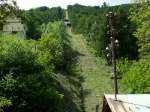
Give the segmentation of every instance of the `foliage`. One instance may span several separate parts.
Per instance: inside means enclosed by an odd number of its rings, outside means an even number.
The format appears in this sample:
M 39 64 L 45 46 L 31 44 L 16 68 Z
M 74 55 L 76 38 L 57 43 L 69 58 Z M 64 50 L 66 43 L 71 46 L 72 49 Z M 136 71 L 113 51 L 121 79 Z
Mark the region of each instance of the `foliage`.
M 149 39 L 150 31 L 150 21 L 149 17 L 150 13 L 150 1 L 148 0 L 136 0 L 137 4 L 136 3 L 132 9 L 131 8 L 131 13 L 130 17 L 131 21 L 135 22 L 137 24 L 137 28 L 135 32 L 134 33 L 135 37 L 138 39 L 139 53 L 141 58 L 149 58 L 150 56 L 150 37 Z
M 0 97 L 0 112 L 4 112 L 2 108 L 3 108 L 6 107 L 4 108 L 11 106 L 12 104 L 10 100 L 8 100 L 4 97 Z
M 134 61 L 132 61 L 126 58 L 122 58 L 122 59 L 117 60 L 117 68 L 120 73 L 120 74 L 124 75 L 124 73 L 126 73 L 131 67 Z
M 137 0 L 137 4 L 128 5 L 130 4 L 128 4 L 116 6 L 111 6 L 111 7 L 106 4 L 100 7 L 90 7 L 82 6 L 77 4 L 73 6 L 69 6 L 68 9 L 69 17 L 72 24 L 73 30 L 73 31 L 77 33 L 81 33 L 85 36 L 87 41 L 90 46 L 94 48 L 97 52 L 94 54 L 101 56 L 105 54 L 105 48 L 110 42 L 109 35 L 107 35 L 107 23 L 105 15 L 110 11 L 114 13 L 117 15 L 113 18 L 113 22 L 114 28 L 116 33 L 115 36 L 119 41 L 119 49 L 117 49 L 117 57 L 119 62 L 118 65 L 117 63 L 119 72 L 121 73 L 123 77 L 123 81 L 120 82 L 123 84 L 122 87 L 132 93 L 141 93 L 150 92 L 150 88 L 149 90 L 150 85 L 149 78 L 150 80 L 149 73 L 150 73 L 149 68 L 149 44 L 149 17 L 150 13 L 149 8 L 149 1 L 147 1 Z M 132 61 L 131 61 L 131 59 L 136 60 L 138 61 Z M 140 59 L 145 58 L 145 60 Z M 139 52 L 139 56 L 138 58 L 138 54 Z
M 16 37 L 14 36 L 8 35 L 4 35 L 1 39 L 0 41 L 1 45 L 0 49 L 1 51 L 0 55 L 1 61 L 1 71 L 5 72 L 3 73 L 8 73 L 12 71 L 12 72 L 19 73 L 23 72 L 24 73 L 30 73 L 36 69 L 40 67 L 39 66 L 36 61 L 36 52 L 33 50 L 31 49 L 34 49 L 34 44 L 32 44 L 32 41 L 25 41 L 21 39 L 16 39 Z
M 65 31 L 63 24 L 61 22 L 57 23 L 49 23 L 46 28 L 47 30 L 43 32 L 42 37 L 42 38 L 37 41 L 35 40 L 24 40 L 18 37 L 18 38 L 14 35 L 7 35 L 5 34 L 0 36 L 0 71 L 1 69 L 0 78 L 0 96 L 10 100 L 12 104 L 10 107 L 4 108 L 8 105 L 3 106 L 4 111 L 9 111 L 14 112 L 18 111 L 25 112 L 27 111 L 40 112 L 46 111 L 44 112 L 58 112 L 62 111 L 57 107 L 61 107 L 62 98 L 63 94 L 59 89 L 59 85 L 56 80 L 55 77 L 55 73 L 62 69 L 65 65 L 64 56 L 64 44 L 65 39 L 63 39 L 65 35 L 63 35 Z M 54 29 L 51 32 L 50 29 Z
M 149 53 L 150 49 L 149 42 L 149 33 L 150 35 L 149 28 L 150 30 L 149 25 L 150 21 L 149 21 L 150 9 L 149 4 L 150 2 L 146 0 L 147 1 L 139 0 L 135 0 L 135 4 L 131 7 L 130 14 L 131 14 L 129 17 L 132 22 L 136 24 L 136 32 L 135 30 L 133 34 L 137 39 L 137 44 L 139 48 L 138 50 L 139 54 L 139 59 L 138 61 L 134 61 L 131 63 L 123 63 L 125 64 L 120 66 L 124 74 L 123 83 L 128 91 L 132 93 L 149 93 L 150 91 L 150 75 L 149 77 L 150 72 L 149 65 L 150 67 Z
M 118 57 L 126 57 L 130 59 L 135 59 L 137 56 L 137 50 L 136 39 L 132 34 L 136 27 L 128 18 L 129 14 L 130 14 L 129 10 L 132 5 L 126 5 L 114 6 L 110 7 L 105 3 L 100 7 L 90 7 L 82 6 L 77 4 L 72 6 L 68 6 L 68 11 L 70 20 L 72 24 L 73 30 L 78 33 L 82 33 L 86 38 L 86 39 L 91 47 L 93 47 L 97 51 L 96 55 L 103 56 L 101 55 L 105 55 L 105 48 L 110 42 L 110 38 L 107 34 L 107 27 L 106 29 L 107 23 L 105 14 L 111 11 L 117 14 L 113 21 L 114 23 L 115 31 L 117 31 L 118 32 L 116 36 L 116 37 L 120 42 L 120 46 L 118 50 Z
M 4 78 L 3 77 L 1 81 L 0 79 L 0 88 L 2 88 L 6 91 L 7 90 L 14 90 L 15 88 L 14 89 L 16 82 L 16 80 L 13 80 L 12 75 L 11 74 L 7 74 Z M 3 109 L 11 106 L 12 104 L 11 100 L 9 100 L 4 97 L 0 96 L 0 112 L 2 111 L 3 112 Z
M 67 32 L 66 34 L 66 29 L 63 23 L 64 22 L 57 22 L 51 23 L 50 21 L 47 25 L 43 24 L 41 27 L 42 37 L 40 40 L 42 40 L 40 44 L 44 44 L 42 45 L 46 46 L 47 50 L 51 52 L 53 56 L 53 59 L 52 60 L 55 65 L 56 68 L 59 69 L 64 69 L 62 70 L 67 71 L 67 68 L 66 67 L 69 62 L 70 59 L 67 58 L 69 58 L 71 54 L 68 53 L 67 50 L 69 46 L 69 42 L 67 38 L 68 36 Z
M 135 61 L 126 73 L 125 73 L 123 81 L 124 81 L 124 83 L 127 87 L 131 93 L 149 93 L 150 91 L 150 71 L 149 66 L 150 68 L 150 62 L 146 60 L 141 59 L 143 60 Z
M 40 7 L 33 9 L 31 9 L 26 11 L 22 10 L 21 17 L 24 22 L 25 23 L 26 23 L 28 29 L 27 34 L 27 36 L 32 38 L 37 39 L 41 37 L 41 33 L 43 32 L 40 32 L 40 26 L 45 23 L 46 24 L 48 24 L 48 22 L 52 22 L 62 20 L 64 17 L 64 13 L 63 9 L 59 8 L 61 7 L 50 8 L 46 7 L 42 6 L 44 7 Z
M 4 19 L 7 15 L 13 13 L 11 12 L 16 13 L 17 9 L 17 5 L 15 1 L 11 0 L 1 0 L 0 3 L 0 30 L 2 30 L 2 27 L 5 21 L 4 20 Z M 11 100 L 6 99 L 8 98 L 2 97 L 0 94 L 0 112 L 3 112 L 3 109 L 11 106 L 12 104 Z M 7 80 L 9 81 L 7 84 L 6 88 L 4 89 L 9 89 L 7 88 L 11 89 L 12 85 L 11 87 L 11 81 L 14 81 L 12 80 L 11 79 L 12 78 L 7 75 L 6 78 L 6 80 L 9 79 L 11 80 Z M 0 86 L 1 88 L 4 83 L 5 79 L 1 79 L 3 80 L 0 80 Z M 0 49 L 1 51 L 1 46 Z M 1 37 L 1 33 L 0 35 Z

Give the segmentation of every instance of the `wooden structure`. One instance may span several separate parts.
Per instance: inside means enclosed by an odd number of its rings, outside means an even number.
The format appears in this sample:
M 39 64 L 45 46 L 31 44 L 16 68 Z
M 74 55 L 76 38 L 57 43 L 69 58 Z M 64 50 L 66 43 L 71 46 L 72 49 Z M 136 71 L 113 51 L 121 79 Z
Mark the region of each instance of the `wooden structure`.
M 6 33 L 16 34 L 20 37 L 25 38 L 26 37 L 26 33 L 27 27 L 23 24 L 22 23 L 20 18 L 18 18 L 13 14 L 9 16 L 5 19 L 5 24 L 3 26 L 3 32 Z
M 106 94 L 105 96 L 104 94 L 103 107 L 102 112 L 150 112 L 150 94 L 131 94 L 121 95 L 117 95 L 117 100 L 115 100 L 115 96 L 114 95 L 110 95 Z

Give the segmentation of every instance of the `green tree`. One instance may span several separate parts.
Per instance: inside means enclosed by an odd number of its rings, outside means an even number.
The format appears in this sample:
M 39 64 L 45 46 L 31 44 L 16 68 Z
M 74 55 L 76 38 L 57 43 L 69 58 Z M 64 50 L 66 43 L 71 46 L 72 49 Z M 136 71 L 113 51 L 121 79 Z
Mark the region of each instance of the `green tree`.
M 0 69 L 1 73 L 0 78 L 0 96 L 4 98 L 9 99 L 11 100 L 12 105 L 9 107 L 7 107 L 7 103 L 6 101 L 6 105 L 3 106 L 4 111 L 9 111 L 13 112 L 20 111 L 24 112 L 28 111 L 39 112 L 45 111 L 48 112 L 52 112 L 54 111 L 59 112 L 59 108 L 57 107 L 60 103 L 62 94 L 59 92 L 57 83 L 56 82 L 53 77 L 55 73 L 54 69 L 56 60 L 52 61 L 53 57 L 53 52 L 48 50 L 48 46 L 44 46 L 39 43 L 44 43 L 43 40 L 36 41 L 32 40 L 25 40 L 15 37 L 17 36 L 11 35 L 2 35 L 0 38 L 0 45 L 1 43 L 0 50 L 0 64 L 1 62 Z M 43 46 L 43 49 L 40 49 L 40 46 Z M 60 59 L 64 59 L 62 58 L 60 57 Z M 8 104 L 9 104 L 9 100 L 8 100 Z M 42 37 L 45 38 L 47 37 Z M 47 40 L 50 41 L 52 40 Z
M 138 49 L 139 55 L 139 60 L 135 61 L 134 61 L 131 63 L 123 63 L 125 64 L 121 66 L 121 70 L 124 75 L 123 76 L 123 86 L 125 85 L 126 90 L 127 90 L 132 93 L 149 93 L 150 91 L 150 70 L 149 68 L 150 64 L 150 60 L 149 56 L 150 52 L 150 37 L 149 39 L 150 31 L 150 26 L 149 28 L 150 22 L 149 18 L 150 12 L 150 5 L 149 7 L 150 1 L 148 0 L 135 0 L 135 4 L 133 4 L 130 11 L 130 15 L 129 17 L 132 23 L 134 23 L 135 30 L 133 30 L 133 36 L 135 36 L 137 40 Z
M 129 68 L 128 69 L 126 73 L 124 75 L 124 80 L 123 78 L 124 83 L 122 84 L 126 85 L 127 88 L 129 92 L 134 93 L 149 93 L 150 91 L 150 68 L 149 70 L 150 62 L 146 60 L 144 60 L 143 59 L 138 61 L 133 62 L 132 66 Z
M 46 25 L 42 24 L 40 31 L 42 34 L 41 38 L 37 40 L 31 40 L 33 39 L 28 40 L 19 38 L 14 35 L 1 34 L 0 37 L 0 75 L 0 104 L 2 105 L 0 108 L 6 111 L 17 112 L 15 111 L 27 112 L 25 111 L 34 112 L 61 112 L 63 97 L 63 93 L 58 82 L 56 78 L 56 73 L 63 71 L 66 71 L 66 65 L 67 67 L 69 57 L 66 51 L 66 46 L 68 43 L 66 39 L 66 30 L 63 22 L 55 22 L 53 23 L 51 22 Z
M 90 7 L 79 5 L 77 4 L 72 6 L 68 6 L 68 8 L 69 18 L 72 24 L 73 30 L 74 32 L 78 33 L 82 33 L 88 42 L 88 44 L 96 51 L 94 51 L 96 55 L 103 56 L 105 55 L 105 50 L 106 46 L 110 43 L 110 34 L 108 37 L 107 32 L 108 29 L 106 28 L 107 24 L 107 21 L 106 14 L 110 11 L 114 13 L 116 13 L 116 17 L 112 18 L 115 20 L 113 21 L 115 30 L 117 32 L 115 36 L 120 42 L 120 46 L 118 50 L 117 56 L 118 58 L 122 57 L 126 57 L 130 59 L 134 59 L 137 58 L 137 51 L 136 38 L 132 35 L 136 28 L 134 24 L 128 18 L 128 17 L 130 13 L 129 9 L 133 6 L 129 4 L 114 6 L 109 6 L 105 3 L 100 7 Z
M 40 29 L 41 25 L 44 24 L 48 24 L 50 22 L 59 21 L 63 19 L 64 17 L 64 10 L 59 7 L 50 8 L 43 6 L 44 7 L 40 7 L 33 9 L 31 9 L 27 11 L 23 10 L 21 11 L 21 15 L 20 15 L 23 21 L 27 26 L 28 30 L 27 31 L 27 37 L 31 38 L 38 39 L 40 38 L 42 33 Z
M 150 37 L 149 39 L 150 31 L 150 17 L 149 19 L 150 11 L 150 1 L 148 0 L 135 0 L 135 4 L 136 3 L 132 9 L 131 10 L 131 15 L 130 17 L 131 21 L 135 22 L 137 26 L 137 30 L 134 33 L 135 37 L 138 39 L 139 53 L 140 57 L 144 58 L 148 58 L 149 60 L 150 54 Z

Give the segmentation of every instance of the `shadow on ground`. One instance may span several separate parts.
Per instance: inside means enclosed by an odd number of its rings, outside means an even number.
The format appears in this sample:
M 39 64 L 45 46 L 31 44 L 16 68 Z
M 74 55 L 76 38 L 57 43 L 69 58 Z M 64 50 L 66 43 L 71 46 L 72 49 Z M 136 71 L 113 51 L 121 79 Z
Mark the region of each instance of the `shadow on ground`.
M 71 48 L 70 42 L 71 41 L 67 40 L 67 43 L 65 47 L 65 62 L 66 64 L 63 69 L 59 71 L 56 75 L 56 79 L 59 87 L 59 91 L 64 95 L 61 105 L 60 109 L 61 107 L 62 112 L 84 112 L 83 104 L 84 100 L 83 96 L 82 92 L 83 93 L 82 83 L 80 82 L 84 82 L 84 80 L 82 76 L 80 74 L 78 68 L 78 59 L 80 56 L 84 56 L 84 54 L 82 54 L 76 51 Z M 71 38 L 70 36 L 69 38 Z

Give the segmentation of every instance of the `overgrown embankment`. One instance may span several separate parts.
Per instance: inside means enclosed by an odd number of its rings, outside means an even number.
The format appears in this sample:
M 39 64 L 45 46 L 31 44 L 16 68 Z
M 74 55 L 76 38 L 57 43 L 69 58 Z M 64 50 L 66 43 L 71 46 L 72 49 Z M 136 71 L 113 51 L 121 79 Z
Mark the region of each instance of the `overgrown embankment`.
M 82 107 L 83 111 L 88 112 L 96 112 L 96 107 L 101 107 L 102 105 L 102 100 L 104 93 L 112 93 L 111 81 L 110 78 L 111 72 L 111 68 L 107 66 L 106 67 L 106 63 L 104 59 L 93 56 L 93 54 L 91 54 L 86 45 L 82 35 L 76 35 L 71 32 L 71 30 L 68 30 L 69 36 L 70 34 L 72 38 L 70 38 L 72 49 L 78 53 L 77 57 L 76 55 L 78 66 L 78 73 L 82 78 L 81 82 L 80 82 L 82 85 L 80 92 L 81 92 L 81 99 Z

